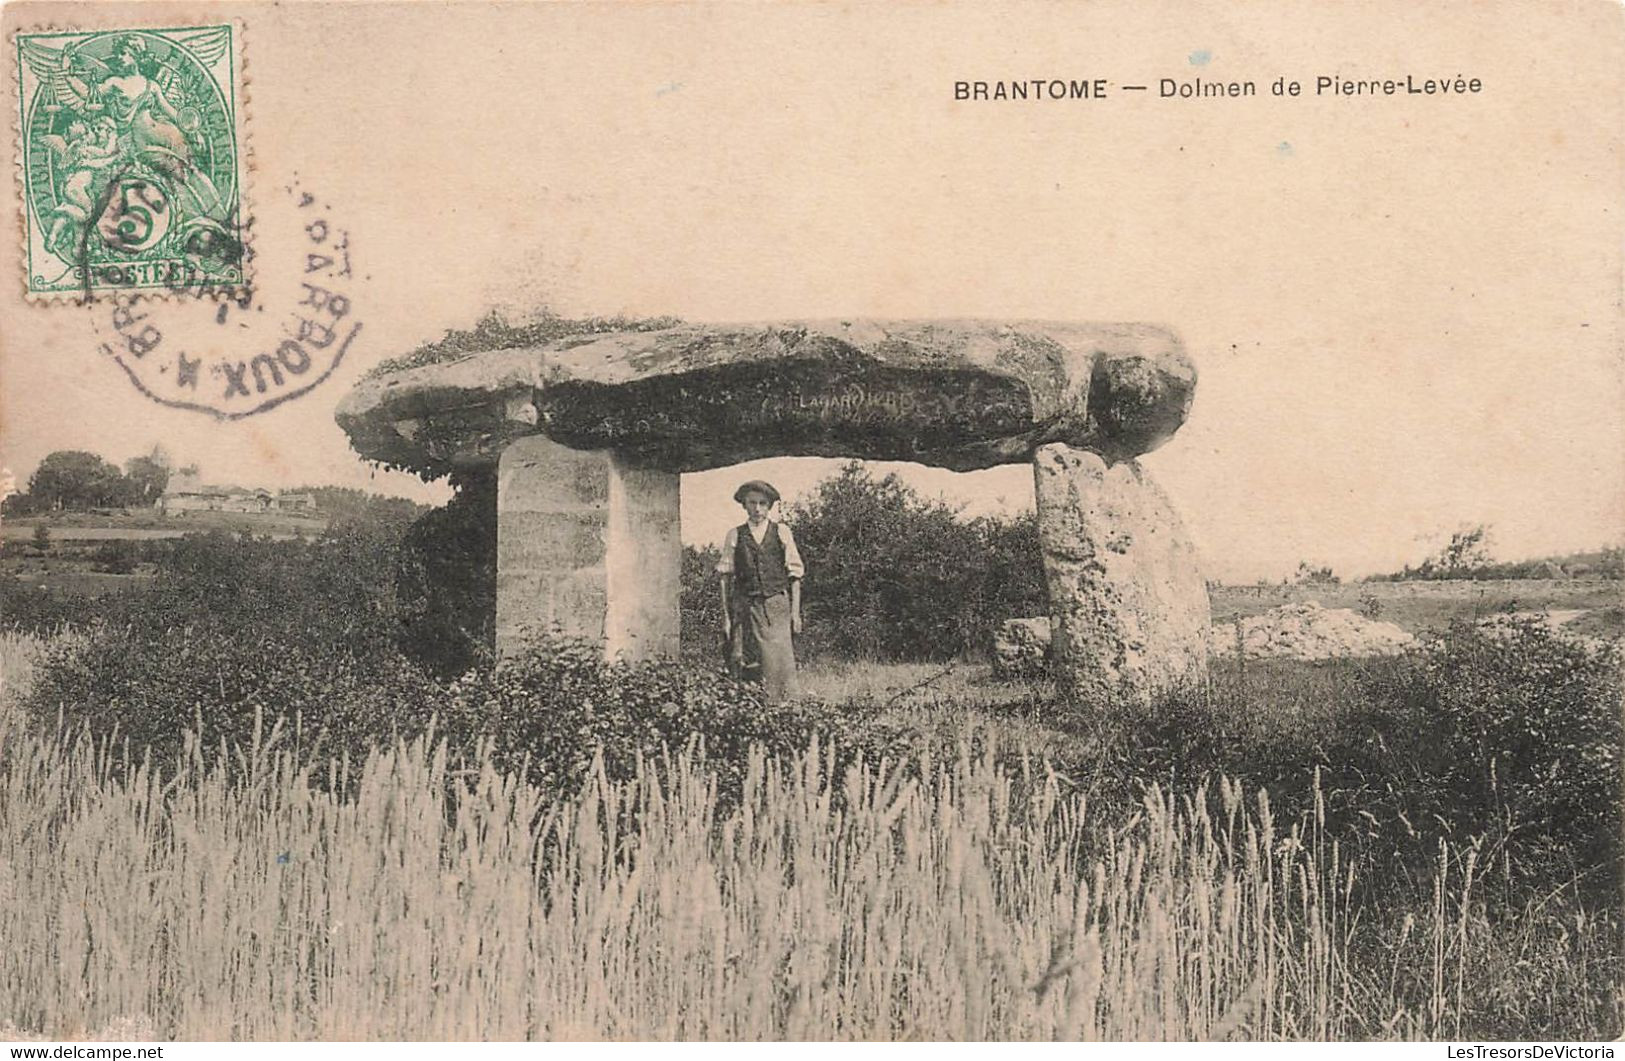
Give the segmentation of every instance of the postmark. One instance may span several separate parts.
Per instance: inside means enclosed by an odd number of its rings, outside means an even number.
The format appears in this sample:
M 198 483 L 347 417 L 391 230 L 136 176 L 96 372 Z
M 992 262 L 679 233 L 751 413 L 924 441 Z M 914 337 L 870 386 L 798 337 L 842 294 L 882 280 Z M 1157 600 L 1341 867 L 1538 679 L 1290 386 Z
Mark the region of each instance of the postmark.
M 246 261 L 254 263 L 255 284 L 236 288 L 227 298 L 200 275 L 181 273 L 163 282 L 164 299 L 109 295 L 88 305 L 98 340 L 97 352 L 125 375 L 138 392 L 158 404 L 232 421 L 263 413 L 310 393 L 334 374 L 364 328 L 353 295 L 359 281 L 350 233 L 323 197 L 295 183 L 260 201 L 261 214 L 243 219 L 242 231 L 257 233 L 251 243 L 245 239 Z
M 240 26 L 227 23 L 156 28 L 23 32 L 15 35 L 26 295 L 32 300 L 87 299 L 104 292 L 142 293 L 148 297 L 186 291 L 234 292 L 249 283 L 243 183 L 246 147 Z

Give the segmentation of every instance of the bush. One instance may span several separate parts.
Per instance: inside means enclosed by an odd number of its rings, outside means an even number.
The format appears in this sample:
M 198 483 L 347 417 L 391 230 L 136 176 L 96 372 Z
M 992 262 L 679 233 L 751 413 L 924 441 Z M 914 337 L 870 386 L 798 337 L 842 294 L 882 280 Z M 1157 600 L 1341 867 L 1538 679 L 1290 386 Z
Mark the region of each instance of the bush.
M 1577 864 L 1589 867 L 1618 859 L 1620 846 L 1621 676 L 1618 646 L 1600 652 L 1558 633 L 1538 619 L 1513 619 L 1491 632 L 1460 622 L 1426 651 L 1410 658 L 1392 689 L 1378 689 L 1390 726 L 1418 760 L 1417 772 L 1437 787 L 1437 800 L 1460 829 L 1491 834 L 1520 849 L 1547 844 L 1568 850 Z
M 373 659 L 338 646 L 322 649 L 279 629 L 258 634 L 190 625 L 146 627 L 134 624 L 96 626 L 88 636 L 51 649 L 37 669 L 26 705 L 37 723 L 50 727 L 59 714 L 70 727 L 87 726 L 98 735 L 116 735 L 137 760 L 148 747 L 158 762 L 171 765 L 181 756 L 189 730 L 211 745 L 250 746 L 257 727 L 284 718 L 293 732 L 294 747 L 303 755 L 364 757 L 369 748 L 392 737 L 420 733 L 436 700 L 433 684 L 395 652 Z
M 808 656 L 827 655 L 850 659 L 938 661 L 986 649 L 991 632 L 1003 619 L 1046 612 L 1035 519 L 962 521 L 946 503 L 923 499 L 894 473 L 876 481 L 860 462 L 851 462 L 786 513 L 809 568 L 804 603 Z
M 1282 820 L 1310 814 L 1349 851 L 1383 871 L 1367 880 L 1426 881 L 1442 842 L 1482 846 L 1481 877 L 1494 870 L 1498 902 L 1514 901 L 1532 885 L 1548 892 L 1579 881 L 1589 896 L 1616 903 L 1622 855 L 1619 787 L 1622 744 L 1620 656 L 1616 647 L 1600 652 L 1529 619 L 1490 632 L 1465 623 L 1406 656 L 1313 666 L 1291 663 L 1216 664 L 1209 688 L 1184 690 L 1144 707 L 1127 707 L 1077 736 L 1082 750 L 1067 753 L 1061 769 L 1096 792 L 1130 798 L 1138 785 L 1183 786 L 1224 774 L 1267 790 Z
M 372 656 L 393 645 L 399 626 L 393 582 L 399 543 L 387 530 L 352 524 L 312 540 L 279 541 L 219 531 L 180 538 L 160 563 L 149 592 L 121 596 L 123 621 L 151 630 L 162 622 L 169 627 L 234 632 L 248 639 L 282 638 L 311 646 L 313 651 L 347 651 Z
M 739 781 L 753 742 L 772 752 L 794 753 L 804 749 L 814 735 L 861 721 L 861 712 L 844 712 L 816 703 L 764 704 L 758 687 L 733 681 L 719 668 L 664 662 L 603 662 L 598 646 L 579 640 L 553 638 L 538 642 L 524 655 L 472 671 L 447 685 L 442 714 L 443 729 L 454 746 L 470 751 L 481 736 L 491 738 L 493 759 L 505 769 L 525 769 L 534 782 L 567 791 L 581 781 L 597 753 L 611 779 L 633 776 L 639 758 L 650 759 L 697 739 L 704 741 L 711 762 L 728 785 Z
M 496 477 L 488 472 L 453 476 L 456 495 L 446 506 L 427 512 L 409 526 L 402 542 L 394 582 L 399 611 L 398 641 L 403 652 L 438 675 L 449 678 L 490 657 L 494 650 L 496 590 Z
M 454 503 L 419 520 L 403 544 L 396 529 L 382 523 L 350 523 L 313 541 L 274 541 L 216 531 L 168 543 L 149 587 L 97 600 L 62 599 L 7 579 L 0 597 L 12 625 L 46 632 L 68 621 L 85 627 L 85 636 L 58 646 L 41 661 L 25 707 L 36 723 L 50 728 L 58 718 L 127 740 L 134 755 L 150 747 L 160 760 L 172 762 L 183 753 L 188 730 L 212 744 L 249 745 L 257 728 L 283 718 L 301 755 L 362 757 L 376 744 L 424 733 L 435 718 L 457 754 L 471 754 L 482 737 L 494 740 L 499 758 L 550 784 L 574 783 L 598 748 L 618 776 L 661 749 L 702 737 L 717 761 L 741 763 L 751 741 L 795 752 L 834 715 L 819 705 L 765 707 L 756 688 L 730 682 L 716 666 L 605 664 L 596 645 L 545 641 L 521 658 L 497 664 L 489 651 L 494 541 L 469 530 L 490 526 L 481 514 L 495 484 L 483 479 L 465 483 Z
M 713 544 L 702 548 L 686 546 L 683 551 L 681 574 L 680 617 L 681 652 L 684 659 L 700 662 L 714 662 L 722 657 L 722 607 L 716 566 L 720 557 L 720 549 Z
M 394 651 L 373 655 L 322 647 L 279 630 L 253 636 L 215 629 L 103 625 L 86 638 L 58 645 L 40 664 L 26 704 L 36 721 L 50 728 L 60 714 L 70 726 L 86 725 L 97 735 L 116 734 L 137 761 L 148 748 L 160 764 L 173 765 L 183 758 L 191 731 L 208 746 L 249 747 L 257 732 L 282 719 L 289 743 L 302 758 L 363 760 L 371 749 L 436 730 L 455 762 L 471 763 L 487 752 L 494 763 L 555 791 L 572 791 L 599 755 L 610 778 L 632 777 L 639 762 L 700 739 L 727 786 L 740 780 L 753 742 L 773 752 L 798 753 L 816 734 L 847 729 L 867 716 L 807 703 L 764 705 L 758 687 L 733 682 L 720 669 L 659 662 L 633 664 L 603 662 L 598 646 L 574 640 L 543 640 L 522 657 L 478 666 L 450 682 L 438 682 Z
M 94 549 L 91 555 L 93 570 L 103 573 L 114 574 L 130 574 L 135 570 L 140 553 L 137 543 L 129 540 L 110 540 L 101 543 Z
M 647 331 L 672 327 L 682 322 L 677 317 L 633 318 L 621 316 L 580 319 L 563 318 L 545 310 L 526 323 L 514 324 L 493 310 L 468 330 L 448 330 L 441 339 L 424 345 L 401 357 L 382 361 L 368 372 L 369 378 L 405 369 L 457 360 L 478 352 L 509 348 L 541 346 L 566 337 L 603 334 L 624 331 Z
M 67 626 L 80 626 L 96 618 L 102 606 L 98 598 L 80 595 L 55 593 L 40 585 L 31 585 L 12 575 L 0 576 L 0 624 L 6 630 L 35 635 L 47 635 Z
M 399 622 L 391 590 L 397 547 L 387 534 L 355 526 L 315 541 L 273 541 L 217 532 L 177 540 L 161 560 L 151 587 L 88 602 L 87 636 L 46 656 L 25 706 L 36 720 L 50 725 L 61 711 L 70 724 L 87 724 L 101 734 L 117 729 L 138 748 L 149 744 L 165 755 L 179 750 L 185 729 L 201 727 L 207 737 L 233 742 L 250 738 L 257 717 L 301 716 L 311 739 L 324 747 L 388 734 L 398 720 L 425 715 L 434 700 L 431 687 L 395 648 Z M 41 601 L 37 623 L 51 616 Z

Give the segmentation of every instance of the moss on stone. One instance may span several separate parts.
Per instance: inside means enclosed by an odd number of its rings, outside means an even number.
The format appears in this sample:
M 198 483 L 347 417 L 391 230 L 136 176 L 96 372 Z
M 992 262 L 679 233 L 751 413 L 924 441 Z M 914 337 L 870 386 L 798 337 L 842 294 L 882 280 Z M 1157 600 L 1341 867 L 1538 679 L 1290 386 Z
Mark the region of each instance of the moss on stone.
M 683 322 L 677 317 L 659 317 L 647 318 L 616 316 L 569 319 L 545 311 L 533 321 L 514 325 L 493 310 L 476 323 L 472 329 L 449 329 L 441 339 L 425 344 L 402 356 L 384 360 L 368 372 L 365 378 L 374 378 L 402 370 L 452 361 L 485 351 L 539 346 L 575 335 L 597 335 L 616 332 L 656 330 L 675 326 Z

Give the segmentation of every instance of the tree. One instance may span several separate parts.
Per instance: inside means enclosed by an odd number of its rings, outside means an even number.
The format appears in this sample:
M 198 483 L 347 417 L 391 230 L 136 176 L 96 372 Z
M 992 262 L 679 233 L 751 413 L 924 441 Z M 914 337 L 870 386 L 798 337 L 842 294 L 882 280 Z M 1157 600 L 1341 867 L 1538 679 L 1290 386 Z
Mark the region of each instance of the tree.
M 328 518 L 334 526 L 357 522 L 393 527 L 404 534 L 405 528 L 430 511 L 428 507 L 408 499 L 366 492 L 350 487 L 304 485 L 294 488 L 290 493 L 307 493 L 311 495 L 318 513 Z
M 1408 565 L 1395 578 L 1399 580 L 1413 579 L 1434 580 L 1485 577 L 1491 563 L 1487 547 L 1489 532 L 1487 525 L 1479 524 L 1455 531 L 1446 545 L 1415 568 Z M 1527 577 L 1527 574 L 1510 574 L 1505 577 Z
M 1334 574 L 1331 567 L 1327 565 L 1316 567 L 1306 561 L 1301 561 L 1293 579 L 1299 585 L 1337 585 L 1340 581 L 1339 577 Z
M 32 538 L 33 544 L 37 550 L 43 553 L 49 550 L 52 541 L 49 527 L 43 523 L 39 523 L 35 528 Z
M 1489 528 L 1485 523 L 1457 530 L 1439 551 L 1414 568 L 1408 565 L 1399 573 L 1390 577 L 1395 580 L 1423 579 L 1428 580 L 1492 577 L 1529 577 L 1527 572 L 1508 572 L 1504 575 L 1495 575 L 1488 549 Z
M 951 505 L 924 498 L 894 474 L 876 480 L 861 463 L 853 461 L 822 483 L 785 513 L 808 565 L 805 605 L 809 647 L 847 658 L 941 660 L 983 647 L 991 627 L 1006 618 L 1045 612 L 1035 521 L 960 520 Z
M 987 635 L 1006 619 L 1049 615 L 1049 606 L 1036 513 L 1028 512 L 1010 519 L 983 517 L 972 523 L 979 537 L 984 575 L 982 582 L 983 636 Z
M 133 504 L 154 505 L 163 493 L 171 476 L 171 468 L 161 450 L 156 448 L 153 454 L 130 459 L 125 465 L 126 491 Z
M 1455 532 L 1434 561 L 1436 567 L 1443 572 L 1443 577 L 1463 577 L 1474 569 L 1482 567 L 1491 562 L 1487 547 L 1489 530 L 1484 523 Z
M 95 454 L 82 451 L 56 451 L 44 458 L 29 481 L 28 493 L 40 508 L 80 510 L 125 504 L 129 499 L 128 483 L 118 468 Z
M 41 507 L 35 498 L 24 489 L 7 495 L 0 502 L 0 516 L 13 518 L 31 515 L 39 511 Z

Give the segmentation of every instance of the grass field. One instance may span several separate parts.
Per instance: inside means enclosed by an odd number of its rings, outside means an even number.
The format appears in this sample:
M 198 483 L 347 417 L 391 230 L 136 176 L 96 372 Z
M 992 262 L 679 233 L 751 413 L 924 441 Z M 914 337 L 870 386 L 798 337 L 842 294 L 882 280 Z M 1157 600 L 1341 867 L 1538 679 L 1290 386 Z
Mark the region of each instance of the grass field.
M 234 532 L 244 530 L 257 534 L 290 535 L 295 533 L 318 534 L 327 526 L 327 519 L 284 512 L 230 512 L 200 511 L 167 515 L 153 507 L 123 511 L 59 512 L 48 515 L 8 518 L 0 531 L 0 537 L 9 540 L 31 538 L 39 524 L 46 525 L 52 536 L 64 540 L 150 539 L 218 529 Z
M 1416 633 L 1440 630 L 1456 619 L 1474 620 L 1505 612 L 1596 610 L 1604 613 L 1596 636 L 1615 636 L 1625 632 L 1625 625 L 1617 622 L 1618 610 L 1625 601 L 1625 581 L 1598 579 L 1531 579 L 1523 580 L 1455 580 L 1217 587 L 1211 594 L 1214 623 L 1221 624 L 1256 615 L 1285 604 L 1315 601 L 1327 608 L 1374 609 L 1377 617 Z
M 1040 753 L 1070 739 L 1021 714 L 1041 686 L 1000 686 L 979 667 L 844 665 L 808 669 L 805 689 L 832 699 L 864 699 L 959 750 L 914 763 L 855 761 L 821 746 L 785 760 L 751 759 L 740 793 L 725 793 L 701 756 L 680 751 L 617 782 L 596 771 L 577 793 L 552 793 L 418 742 L 382 748 L 347 766 L 295 761 L 276 732 L 224 758 L 195 748 L 177 774 L 112 766 L 106 751 L 83 737 L 24 731 L 14 705 L 40 655 L 38 639 L 0 637 L 0 1035 L 272 1039 L 1135 1039 L 1602 1038 L 1619 1034 L 1621 1005 L 1617 915 L 1578 908 L 1563 889 L 1499 914 L 1485 903 L 1503 867 L 1473 836 L 1438 841 L 1406 887 L 1396 888 L 1370 852 L 1332 833 L 1321 788 L 1301 815 L 1222 776 L 1096 797 L 1031 758 L 1016 767 L 992 745 Z M 1314 733 L 1334 721 L 1351 668 L 1294 666 L 1250 669 L 1251 742 L 1283 728 Z M 1238 675 L 1220 669 L 1214 681 L 1228 696 Z
M 723 814 L 704 764 L 685 755 L 619 785 L 600 778 L 564 802 L 484 770 L 445 796 L 445 761 L 422 744 L 377 753 L 333 794 L 312 791 L 305 768 L 262 748 L 247 779 L 234 784 L 202 760 L 167 785 L 146 771 L 109 777 L 89 744 L 22 742 L 0 771 L 6 803 L 0 850 L 8 874 L 0 973 L 16 1024 L 69 1038 L 117 1022 L 149 1023 L 164 1038 L 1038 1039 L 1336 1038 L 1460 1034 L 1463 980 L 1480 925 L 1471 913 L 1475 851 L 1441 848 L 1432 915 L 1393 941 L 1392 963 L 1420 960 L 1433 987 L 1424 994 L 1350 958 L 1362 911 L 1348 903 L 1358 872 L 1314 826 L 1274 822 L 1267 798 L 1227 784 L 1181 796 L 1150 791 L 1125 829 L 1099 824 L 1082 798 L 1061 798 L 1053 781 L 1019 786 L 985 759 L 962 758 L 913 780 L 880 763 L 836 770 L 815 748 L 795 762 L 753 762 L 741 805 Z
M 90 563 L 39 561 L 19 558 L 4 567 L 18 579 L 21 585 L 28 587 L 40 586 L 53 593 L 76 597 L 98 597 L 108 594 L 117 593 L 149 583 L 153 575 L 152 565 L 138 565 L 136 570 L 126 574 L 117 574 L 92 570 Z

